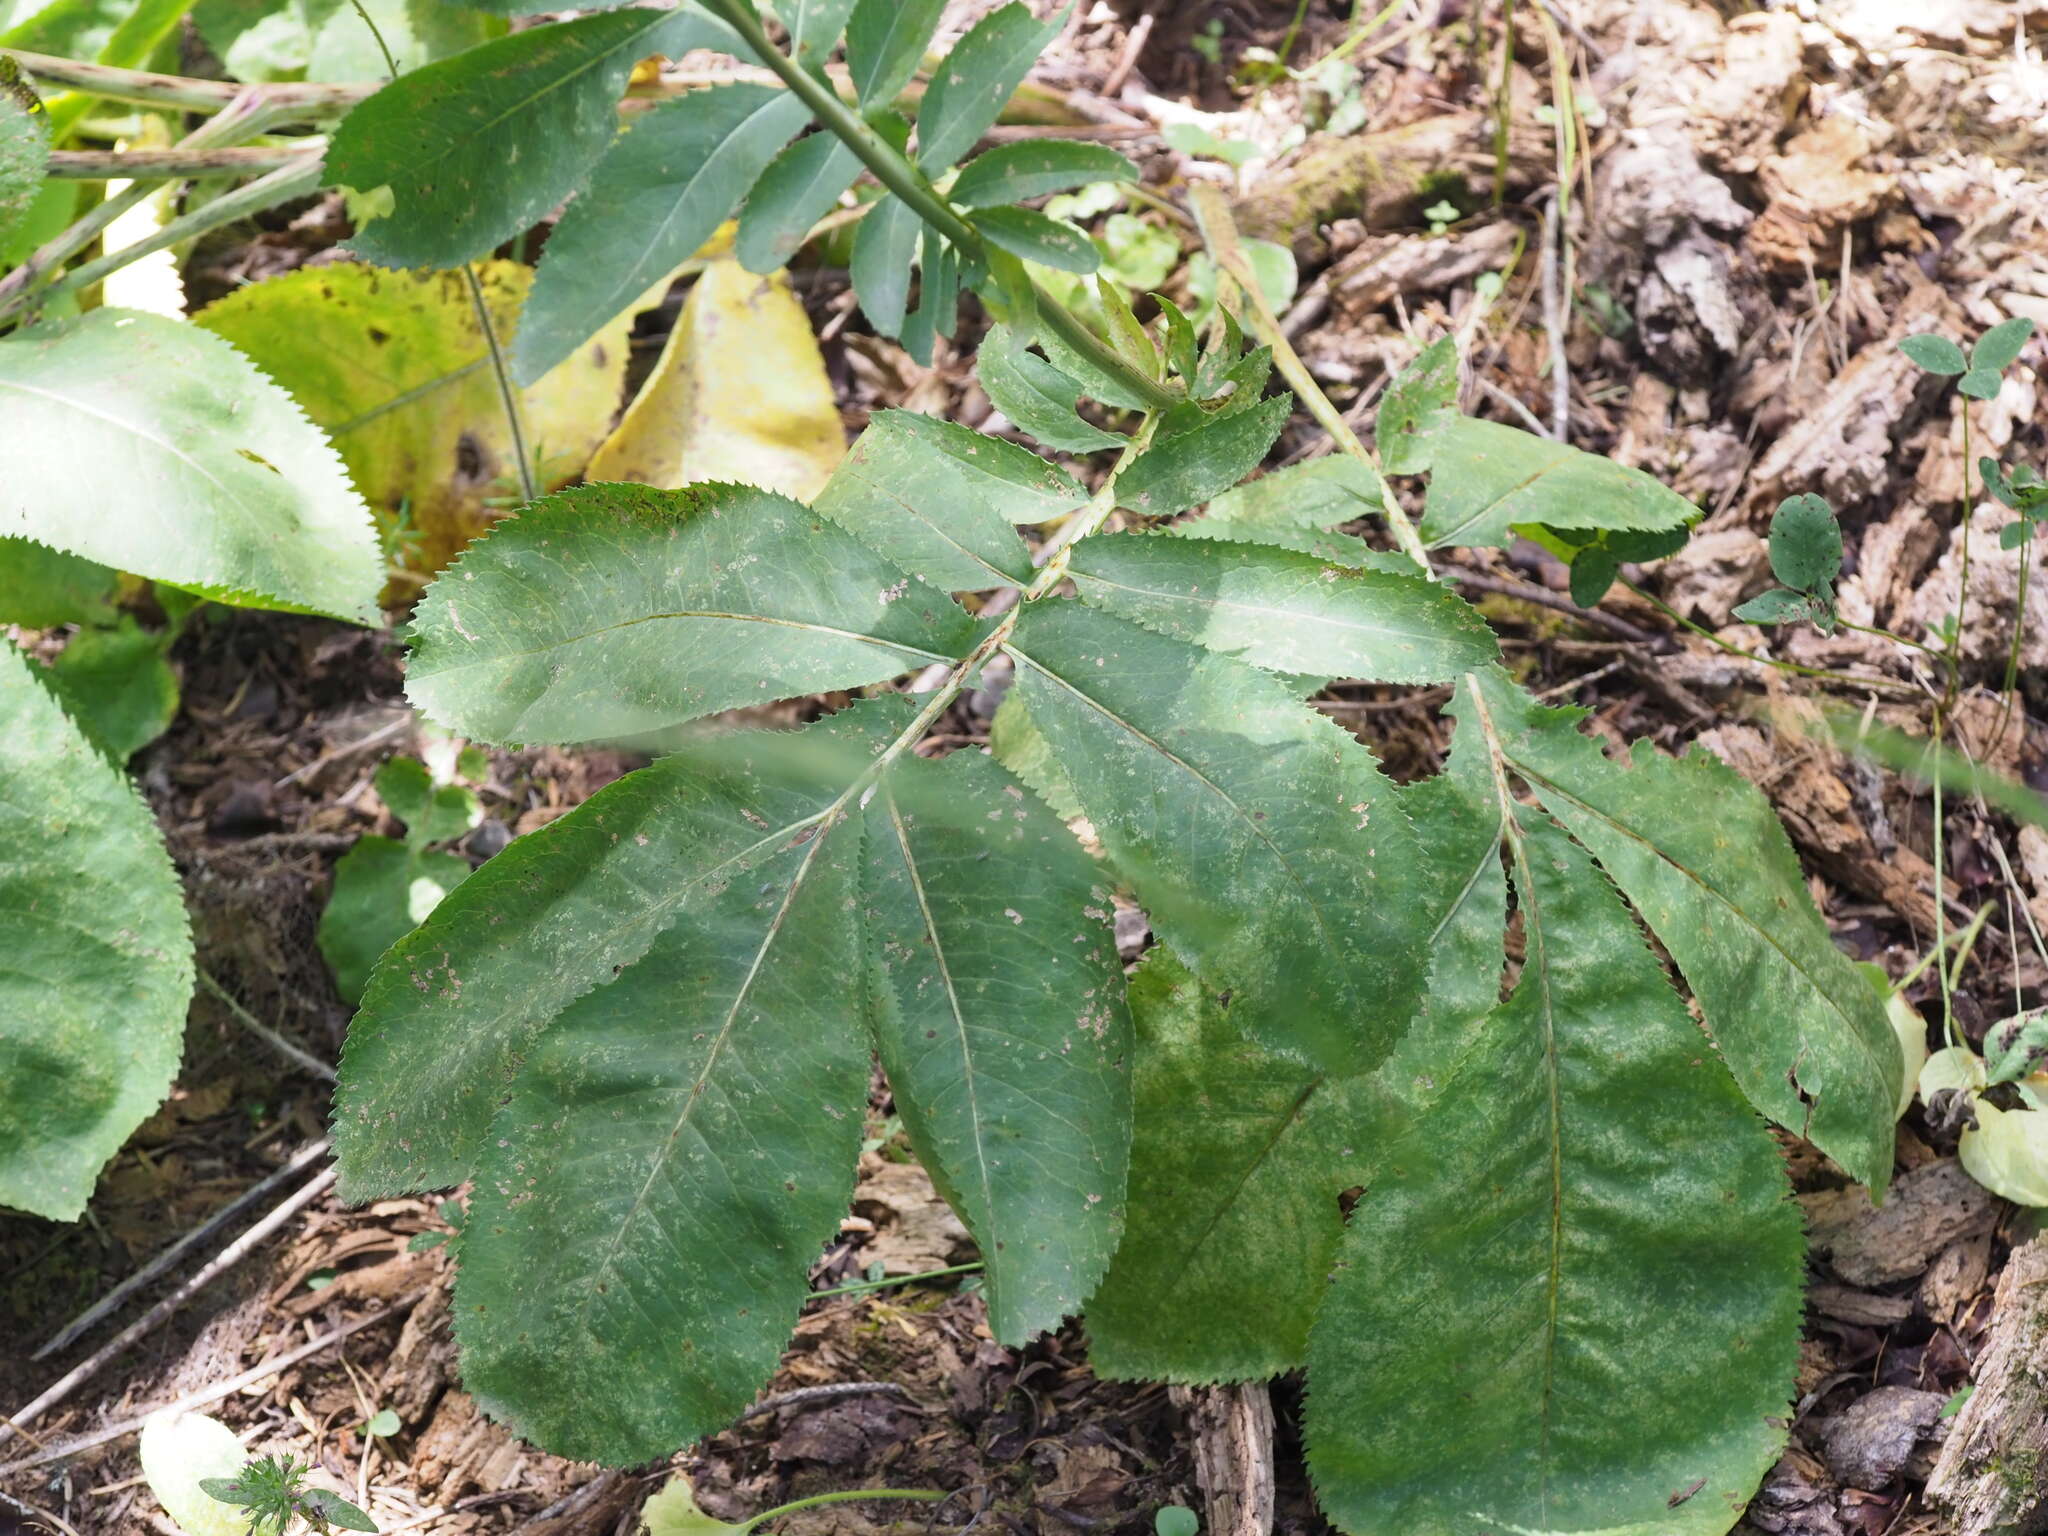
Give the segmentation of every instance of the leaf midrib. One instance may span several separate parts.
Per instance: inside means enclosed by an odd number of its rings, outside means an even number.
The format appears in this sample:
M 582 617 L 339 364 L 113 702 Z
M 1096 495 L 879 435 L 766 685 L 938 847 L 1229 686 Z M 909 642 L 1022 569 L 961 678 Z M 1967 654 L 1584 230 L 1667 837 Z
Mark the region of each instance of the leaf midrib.
M 1840 1020 L 1869 1067 L 1875 1072 L 1880 1066 L 1854 1020 L 1806 965 L 1784 948 L 1767 928 L 1752 918 L 1746 911 L 1686 865 L 1641 834 L 1518 759 L 1509 758 L 1517 773 L 1539 786 L 1548 788 L 1589 816 L 1643 848 L 1676 871 L 1735 917 L 1810 985 L 1813 991 Z
M 438 677 L 542 655 L 645 623 L 697 619 L 741 623 L 756 623 L 861 642 L 931 662 L 952 662 L 958 658 L 860 631 L 761 614 L 707 610 L 679 610 L 646 614 L 552 640 L 540 645 L 514 650 L 501 650 L 422 673 L 422 677 Z
M 1268 851 L 1299 893 L 1332 957 L 1343 953 L 1326 917 L 1299 871 L 1237 800 L 1190 763 L 1126 719 L 1010 643 L 1003 648 L 1015 661 L 1022 661 L 1192 777 L 1222 801 Z M 1358 995 L 1349 966 L 1337 965 L 1336 972 L 1353 1006 L 1363 1015 L 1372 1011 Z
M 817 857 L 837 827 L 826 824 L 814 835 L 757 947 L 749 966 L 686 1094 L 682 1107 L 633 1202 L 619 1222 L 603 1257 L 591 1272 L 578 1312 L 580 1326 L 587 1327 L 587 1315 L 612 1272 L 628 1233 L 635 1227 L 645 1209 L 655 1184 L 674 1154 L 675 1147 L 703 1099 L 703 1091 L 731 1039 L 741 1011 Z M 805 821 L 808 825 L 832 817 L 846 798 L 842 795 L 828 810 Z
M 944 989 L 949 1012 L 957 1033 L 978 1177 L 981 1185 L 987 1235 L 976 1234 L 979 1245 L 988 1254 L 1000 1253 L 1004 1246 L 998 1235 L 998 1211 L 983 1133 L 975 1059 L 943 939 L 929 905 L 926 889 L 897 802 L 885 787 L 883 792 L 892 831 L 900 848 L 905 869 Z M 996 1291 L 997 1267 L 992 1265 L 987 1273 L 991 1291 Z
M 1380 636 L 1396 642 L 1404 641 L 1423 644 L 1441 640 L 1439 632 L 1411 631 L 1383 624 L 1375 625 L 1358 622 L 1327 613 L 1311 613 L 1298 609 L 1266 606 L 1220 596 L 1211 597 L 1189 596 L 1152 587 L 1137 587 L 1086 571 L 1074 571 L 1075 580 L 1194 608 L 1227 609 L 1253 616 L 1311 622 L 1321 628 L 1343 630 L 1362 635 Z

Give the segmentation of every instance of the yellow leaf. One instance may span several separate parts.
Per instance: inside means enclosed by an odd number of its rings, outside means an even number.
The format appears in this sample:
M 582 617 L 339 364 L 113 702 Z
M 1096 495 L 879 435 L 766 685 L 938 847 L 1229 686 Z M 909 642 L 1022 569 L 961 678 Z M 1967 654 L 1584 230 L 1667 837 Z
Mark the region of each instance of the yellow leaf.
M 519 479 L 499 390 L 462 272 L 411 274 L 348 264 L 304 269 L 245 287 L 203 310 L 195 321 L 230 340 L 293 395 L 312 420 L 329 432 L 364 498 L 376 509 L 398 565 L 424 576 L 438 570 L 518 499 Z M 628 355 L 629 312 L 618 317 L 563 364 L 520 393 L 521 419 L 540 483 L 554 489 L 577 478 L 607 431 L 619 401 Z M 501 344 L 509 341 L 531 280 L 530 268 L 498 260 L 479 268 L 488 306 Z M 412 596 L 410 584 L 393 595 Z
M 734 481 L 810 501 L 845 455 L 845 439 L 834 396 L 807 316 L 780 273 L 762 278 L 723 258 L 710 261 L 689 297 L 653 374 L 589 465 L 588 478 L 674 488 L 697 481 Z
M 216 1500 L 199 1486 L 202 1478 L 235 1478 L 250 1458 L 235 1434 L 221 1422 L 203 1414 L 166 1411 L 152 1415 L 144 1424 L 140 1439 L 140 1459 L 145 1479 L 173 1522 L 189 1536 L 244 1536 L 250 1522 L 241 1507 Z
M 2037 1207 L 2048 1206 L 2048 1112 L 2026 1109 L 2003 1111 L 1980 1097 L 1972 1107 L 1978 1125 L 1963 1132 L 1958 1150 L 1962 1166 L 1981 1184 L 1994 1193 L 2022 1205 Z
M 641 1516 L 647 1536 L 742 1536 L 750 1527 L 717 1521 L 703 1512 L 695 1503 L 691 1482 L 685 1473 L 678 1472 L 642 1507 Z

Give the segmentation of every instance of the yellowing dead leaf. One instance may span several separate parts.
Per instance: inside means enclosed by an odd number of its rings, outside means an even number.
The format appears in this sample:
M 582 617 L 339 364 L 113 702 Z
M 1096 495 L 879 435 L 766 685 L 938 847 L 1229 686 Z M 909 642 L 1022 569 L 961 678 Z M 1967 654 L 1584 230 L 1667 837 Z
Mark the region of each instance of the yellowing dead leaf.
M 735 260 L 712 259 L 692 290 L 654 372 L 615 430 L 590 461 L 587 479 L 644 483 L 666 489 L 701 481 L 734 481 L 776 491 L 807 502 L 823 486 L 846 452 L 844 432 L 823 360 L 807 316 L 780 273 L 765 278 L 745 271 Z
M 419 575 L 433 574 L 518 500 L 518 474 L 499 390 L 463 273 L 402 274 L 360 265 L 335 265 L 298 271 L 251 285 L 206 308 L 195 321 L 231 341 L 293 395 L 312 420 L 331 435 L 359 489 L 378 514 L 397 564 Z M 520 394 L 521 419 L 540 483 L 554 489 L 579 477 L 617 410 L 628 354 L 629 313 L 618 317 L 569 359 Z M 531 280 L 530 269 L 500 260 L 479 269 L 499 341 L 509 341 Z M 410 583 L 393 595 L 412 596 Z

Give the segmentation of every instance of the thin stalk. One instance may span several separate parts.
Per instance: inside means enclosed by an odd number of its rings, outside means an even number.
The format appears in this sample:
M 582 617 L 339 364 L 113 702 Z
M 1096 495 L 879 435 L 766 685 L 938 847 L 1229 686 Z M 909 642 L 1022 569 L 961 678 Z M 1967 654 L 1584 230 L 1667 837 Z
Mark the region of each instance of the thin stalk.
M 3 50 L 26 72 L 37 79 L 106 99 L 201 111 L 222 111 L 247 89 L 256 92 L 265 108 L 281 114 L 275 121 L 298 122 L 340 116 L 381 87 L 379 82 L 331 84 L 284 83 L 249 87 L 144 71 L 130 70 L 22 50 Z
M 359 18 L 367 28 L 386 65 L 388 78 L 395 79 L 400 72 L 394 56 L 377 24 L 361 0 L 351 0 L 352 6 Z
M 1858 686 L 1906 692 L 1917 692 L 1910 683 L 1894 679 L 1860 675 L 1807 666 L 1766 656 L 1727 640 L 1680 613 L 1662 599 L 1622 578 L 1619 584 L 1684 629 L 1726 653 L 1795 675 Z
M 807 1508 L 838 1503 L 872 1500 L 903 1500 L 936 1503 L 945 1501 L 951 1494 L 934 1490 L 882 1489 L 848 1490 L 819 1494 L 778 1506 L 753 1517 L 738 1528 L 743 1531 L 750 1531 L 766 1521 Z
M 1493 204 L 1497 207 L 1504 202 L 1509 166 L 1510 131 L 1512 111 L 1512 83 L 1514 0 L 1502 0 L 1503 28 L 1499 59 L 1499 75 L 1495 96 Z
M 1123 451 L 1111 475 L 1086 506 L 1071 515 L 1045 547 L 1040 571 L 1022 594 L 1024 600 L 1036 599 L 1052 589 L 1066 574 L 1074 545 L 1099 529 L 1116 505 L 1115 487 L 1117 475 L 1140 455 L 1150 445 L 1158 420 L 1156 416 L 1148 414 Z
M 1962 499 L 1960 507 L 1961 554 L 1960 558 L 1958 601 L 1953 632 L 1946 648 L 1950 676 L 1943 700 L 1944 705 L 1952 703 L 1959 689 L 1961 665 L 1961 648 L 1966 619 L 1970 574 L 1971 536 L 1973 529 L 1973 496 L 1971 486 L 1970 398 L 1960 393 L 1962 419 Z
M 103 231 L 124 213 L 154 195 L 154 187 L 136 184 L 105 200 L 49 240 L 0 282 L 0 316 L 6 315 L 21 302 L 21 298 L 43 274 L 56 271 L 66 261 L 88 247 Z M 242 91 L 234 103 L 186 136 L 173 153 L 213 150 L 262 132 L 271 121 L 256 95 Z
M 983 1262 L 972 1262 L 909 1275 L 854 1282 L 811 1293 L 807 1299 L 812 1299 L 862 1293 L 911 1285 L 924 1281 L 984 1270 L 985 1266 Z
M 1881 628 L 1859 624 L 1842 618 L 1837 613 L 1835 622 L 1839 628 L 1861 633 L 1916 650 L 1941 660 L 1942 653 L 1922 643 Z
M 1276 367 L 1303 405 L 1341 448 L 1369 469 L 1379 494 L 1382 513 L 1397 544 L 1427 575 L 1432 575 L 1428 552 L 1411 520 L 1400 505 L 1377 462 L 1307 369 L 1266 299 L 1240 243 L 1235 223 L 1220 192 L 1204 182 L 1191 186 L 1188 198 L 1214 263 L 1237 283 L 1253 322 L 1253 331 L 1272 348 Z
M 772 44 L 749 0 L 703 0 L 706 9 L 733 27 L 752 50 L 808 106 L 822 125 L 848 146 L 885 187 L 914 209 L 924 222 L 944 236 L 966 261 L 986 265 L 985 247 L 978 233 L 936 190 L 918 167 L 886 140 L 832 89 L 799 67 Z M 1133 391 L 1155 411 L 1178 403 L 1178 396 L 1128 363 L 1096 335 L 1080 318 L 1042 289 L 1036 289 L 1039 316 L 1071 350 Z
M 157 181 L 252 175 L 283 168 L 324 150 L 325 138 L 312 137 L 284 145 L 187 150 L 183 148 L 131 151 L 54 151 L 45 170 L 51 179 L 100 181 L 104 180 Z
M 200 208 L 174 219 L 141 241 L 76 268 L 38 293 L 46 297 L 86 287 L 141 257 L 316 190 L 321 172 L 320 156 L 311 156 L 303 163 L 290 165 L 227 193 Z M 16 291 L 0 303 L 0 319 L 21 308 L 29 296 Z
M 462 268 L 478 324 L 487 344 L 490 363 L 498 386 L 502 407 L 507 421 L 513 455 L 517 462 L 523 502 L 532 503 L 539 495 L 532 464 L 529 458 L 517 399 L 481 284 L 473 264 L 465 264 Z
M 1943 778 L 1938 772 L 1932 779 L 1933 829 L 1933 898 L 1935 933 L 1934 954 L 1939 957 L 1947 948 L 1945 913 L 1945 843 Z M 1952 1005 L 1952 986 L 1949 965 L 1937 962 L 1936 970 L 1943 1007 L 1944 1036 L 1952 1046 L 1961 1043 Z M 1943 706 L 1936 706 L 1933 718 L 1933 740 L 1938 743 L 1944 735 Z

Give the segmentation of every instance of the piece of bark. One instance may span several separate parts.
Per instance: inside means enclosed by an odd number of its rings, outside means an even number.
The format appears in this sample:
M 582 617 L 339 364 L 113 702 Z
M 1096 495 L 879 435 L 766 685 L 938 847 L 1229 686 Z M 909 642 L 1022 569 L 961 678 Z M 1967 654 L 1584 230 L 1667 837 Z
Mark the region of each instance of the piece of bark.
M 1982 1290 L 1988 1275 L 1991 1234 L 1985 1231 L 1957 1241 L 1944 1248 L 1929 1268 L 1918 1289 L 1918 1299 L 1922 1310 L 1929 1319 L 1940 1325 L 1953 1326 Z
M 1867 1327 L 1889 1327 L 1904 1321 L 1912 1314 L 1913 1304 L 1910 1298 L 1886 1296 L 1832 1284 L 1819 1283 L 1809 1286 L 1807 1297 L 1809 1306 L 1820 1315 L 1844 1322 Z
M 1962 315 L 1938 287 L 1922 278 L 1909 262 L 1898 266 L 1909 284 L 1895 314 L 1891 332 L 1860 351 L 1829 387 L 1817 407 L 1792 424 L 1760 457 L 1749 479 L 1749 504 L 1758 514 L 1792 492 L 1818 490 L 1838 508 L 1859 501 L 1886 487 L 1894 468 L 1894 430 L 1912 414 L 1927 377 L 1897 348 L 1900 338 L 1928 330 L 1962 333 Z
M 1274 1423 L 1268 1388 L 1262 1383 L 1195 1388 L 1171 1387 L 1171 1400 L 1184 1411 L 1194 1439 L 1197 1476 L 1205 1501 L 1204 1531 L 1209 1536 L 1272 1536 L 1275 1512 Z
M 1990 1228 L 1998 1214 L 1996 1199 L 1970 1176 L 1955 1158 L 1944 1158 L 1897 1178 L 1882 1206 L 1873 1207 L 1861 1186 L 1798 1197 L 1808 1221 L 1811 1244 L 1816 1253 L 1826 1255 L 1834 1272 L 1851 1285 L 1868 1287 L 1888 1285 L 1920 1274 L 1938 1251 L 1959 1238 Z
M 2037 1236 L 2014 1249 L 1998 1282 L 1988 1339 L 1975 1368 L 1975 1391 L 1960 1411 L 1925 1491 L 1931 1503 L 1949 1512 L 1951 1536 L 1986 1536 L 1990 1533 L 2032 1533 L 2048 1525 L 2048 1241 Z
M 1895 1478 L 1920 1440 L 1935 1426 L 1946 1399 L 1943 1394 L 1895 1386 L 1881 1386 L 1858 1400 L 1828 1424 L 1823 1435 L 1823 1454 L 1830 1472 L 1843 1486 L 1876 1492 Z

